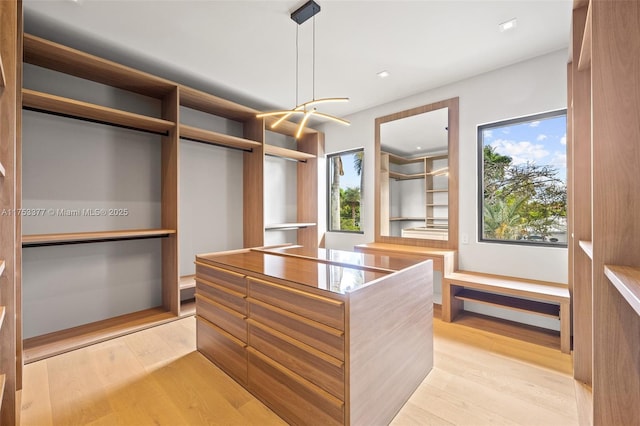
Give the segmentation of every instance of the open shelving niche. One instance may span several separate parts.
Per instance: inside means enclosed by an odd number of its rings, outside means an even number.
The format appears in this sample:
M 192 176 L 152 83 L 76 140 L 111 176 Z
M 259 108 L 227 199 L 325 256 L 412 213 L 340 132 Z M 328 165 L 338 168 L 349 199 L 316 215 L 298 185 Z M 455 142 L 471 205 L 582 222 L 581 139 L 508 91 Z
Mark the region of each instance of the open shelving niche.
M 322 154 L 322 134 L 307 128 L 295 149 L 265 145 L 265 127 L 274 121 L 256 118 L 257 110 L 64 46 L 25 33 L 24 38 L 24 62 L 33 65 L 158 100 L 161 105 L 161 117 L 148 116 L 29 89 L 23 89 L 23 107 L 30 110 L 161 135 L 161 226 L 157 229 L 116 230 L 32 235 L 24 235 L 23 242 L 24 247 L 98 242 L 147 238 L 161 238 L 162 305 L 139 311 L 30 338 L 25 340 L 25 362 L 30 362 L 106 339 L 115 337 L 194 313 L 193 294 L 195 283 L 191 272 L 180 276 L 178 226 L 180 139 L 243 151 L 243 247 L 264 245 L 266 227 L 264 223 L 264 156 L 269 155 L 295 160 L 298 165 L 298 205 L 297 220 L 286 225 L 298 229 L 298 242 L 318 246 L 317 219 L 317 156 Z M 237 122 L 242 127 L 242 136 L 180 122 L 181 112 L 185 108 Z M 293 123 L 284 122 L 276 130 L 291 137 L 298 127 Z

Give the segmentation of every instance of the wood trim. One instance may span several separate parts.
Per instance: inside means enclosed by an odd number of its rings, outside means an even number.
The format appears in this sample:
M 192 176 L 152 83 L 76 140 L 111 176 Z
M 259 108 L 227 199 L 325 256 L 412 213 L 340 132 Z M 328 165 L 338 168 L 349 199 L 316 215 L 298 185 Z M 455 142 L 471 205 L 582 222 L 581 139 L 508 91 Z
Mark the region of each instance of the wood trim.
M 153 308 L 83 325 L 30 338 L 24 340 L 24 359 L 27 364 L 33 362 L 83 347 L 165 323 L 178 319 L 175 315 L 161 308 Z
M 264 123 L 262 119 L 253 118 L 244 123 L 244 138 L 262 143 L 262 146 L 253 148 L 252 152 L 245 152 L 243 155 L 243 247 L 255 247 L 264 245 L 264 142 L 265 138 Z
M 587 9 L 586 22 L 584 28 L 584 32 L 580 49 L 580 54 L 578 64 L 578 70 L 581 71 L 587 70 L 591 64 L 591 49 L 592 27 L 592 16 L 591 11 L 592 9 L 590 1 Z
M 169 236 L 177 232 L 172 229 L 143 229 L 139 230 L 127 230 L 71 233 L 43 234 L 22 235 L 22 245 L 25 247 L 35 245 L 63 243 L 80 242 L 95 242 L 111 240 L 141 238 Z
M 175 126 L 174 122 L 133 113 L 102 106 L 27 89 L 23 89 L 23 107 L 51 113 L 59 114 L 73 118 L 85 119 L 105 124 L 162 134 L 166 133 Z
M 315 158 L 315 155 L 295 150 L 289 149 L 267 144 L 264 144 L 264 151 L 265 155 L 269 155 L 274 156 L 300 161 L 306 161 Z
M 458 192 L 459 178 L 458 174 L 459 164 L 459 97 L 445 100 L 376 118 L 375 123 L 375 190 L 374 215 L 375 241 L 378 242 L 402 245 L 441 248 L 458 249 L 458 209 L 459 197 Z M 380 193 L 381 185 L 380 179 L 381 161 L 380 134 L 380 125 L 384 123 L 439 109 L 448 107 L 449 117 L 449 138 L 448 161 L 449 172 L 448 189 L 448 216 L 449 221 L 448 240 L 434 240 L 413 238 L 393 237 L 381 235 L 381 197 Z
M 640 268 L 636 267 L 605 265 L 605 274 L 621 295 L 629 304 L 634 309 L 638 316 L 640 316 Z
M 324 133 L 314 133 L 302 136 L 298 143 L 298 149 L 300 153 L 309 156 L 305 163 L 298 163 L 297 168 L 297 221 L 304 223 L 312 223 L 317 224 L 318 220 L 318 211 L 319 207 L 318 200 L 318 165 L 319 159 L 324 157 Z M 297 243 L 305 247 L 311 247 L 315 248 L 319 246 L 320 239 L 320 233 L 318 225 L 297 230 Z
M 162 98 L 174 89 L 175 84 L 157 77 L 78 50 L 55 43 L 29 34 L 24 34 L 24 62 L 39 66 L 128 91 L 157 98 Z
M 191 140 L 198 142 L 246 150 L 250 150 L 255 147 L 259 147 L 263 145 L 259 142 L 258 142 L 223 134 L 186 125 L 180 124 L 179 128 L 180 138 Z

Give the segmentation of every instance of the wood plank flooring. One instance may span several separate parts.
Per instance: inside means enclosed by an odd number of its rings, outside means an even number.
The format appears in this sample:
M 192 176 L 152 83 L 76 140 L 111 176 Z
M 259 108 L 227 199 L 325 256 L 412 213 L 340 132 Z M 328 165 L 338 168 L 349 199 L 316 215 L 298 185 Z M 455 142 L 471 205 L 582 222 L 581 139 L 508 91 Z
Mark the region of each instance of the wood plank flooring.
M 22 425 L 46 426 L 51 425 L 165 425 L 169 426 L 226 425 L 281 425 L 285 423 L 195 350 L 195 319 L 190 317 L 30 364 L 25 366 L 22 399 Z M 394 426 L 417 425 L 578 425 L 575 382 L 571 376 L 571 358 L 557 349 L 534 344 L 455 323 L 444 323 L 435 318 L 435 368 L 392 422 Z

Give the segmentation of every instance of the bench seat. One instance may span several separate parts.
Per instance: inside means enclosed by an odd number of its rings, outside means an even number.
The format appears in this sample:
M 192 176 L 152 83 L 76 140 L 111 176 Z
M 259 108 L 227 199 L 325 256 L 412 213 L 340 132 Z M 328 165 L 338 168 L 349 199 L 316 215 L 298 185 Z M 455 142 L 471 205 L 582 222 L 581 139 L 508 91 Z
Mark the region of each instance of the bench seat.
M 454 321 L 457 314 L 464 309 L 464 301 L 470 301 L 560 319 L 560 340 L 562 352 L 570 353 L 570 295 L 566 285 L 558 283 L 525 279 L 465 271 L 456 271 L 444 275 L 442 283 L 442 320 L 448 322 Z

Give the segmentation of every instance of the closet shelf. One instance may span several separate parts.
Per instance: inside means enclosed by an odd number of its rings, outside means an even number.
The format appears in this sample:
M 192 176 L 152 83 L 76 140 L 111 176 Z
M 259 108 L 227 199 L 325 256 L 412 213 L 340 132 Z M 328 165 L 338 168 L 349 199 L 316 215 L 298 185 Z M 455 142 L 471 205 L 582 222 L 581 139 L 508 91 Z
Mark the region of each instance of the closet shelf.
M 640 267 L 621 266 L 605 265 L 604 270 L 605 274 L 613 285 L 634 310 L 640 317 Z
M 448 191 L 448 189 L 433 189 L 429 190 L 426 190 L 427 193 L 447 193 Z
M 0 161 L 0 176 L 5 177 L 6 175 L 6 171 L 3 164 Z
M 309 227 L 316 226 L 316 223 L 283 223 L 279 224 L 270 224 L 265 226 L 265 230 L 267 231 L 274 230 L 283 230 L 296 229 L 305 228 Z
M 425 221 L 425 217 L 392 217 L 388 219 L 390 220 L 388 221 Z
M 0 277 L 3 273 L 5 268 L 5 262 L 4 260 L 0 260 Z
M 583 240 L 579 241 L 579 245 L 582 249 L 587 255 L 590 259 L 593 259 L 593 245 L 592 241 L 581 241 Z
M 426 204 L 427 207 L 448 207 L 448 204 L 444 204 L 440 203 L 442 204 Z
M 180 86 L 179 91 L 180 105 L 188 108 L 238 121 L 245 121 L 256 116 L 259 111 L 253 109 L 213 95 L 206 93 L 184 86 Z
M 6 376 L 7 375 L 4 374 L 0 375 L 0 406 L 1 406 L 4 394 L 6 380 Z
M 119 110 L 36 91 L 28 89 L 23 89 L 23 107 L 29 109 L 75 118 L 88 120 L 100 123 L 166 135 L 175 125 L 173 122 L 165 120 Z
M 6 311 L 6 307 L 4 306 L 0 306 L 0 328 L 1 330 L 2 326 L 5 316 Z
M 24 34 L 24 62 L 53 70 L 128 91 L 156 98 L 162 98 L 175 89 L 177 85 L 169 81 L 104 59 L 28 34 Z
M 592 23 L 592 5 L 589 1 L 588 6 L 584 32 L 578 64 L 578 70 L 583 71 L 590 68 L 591 64 L 591 41 L 592 29 L 591 31 Z
M 269 155 L 300 161 L 305 161 L 309 159 L 313 159 L 317 157 L 312 154 L 307 153 L 285 148 L 267 144 L 264 144 L 264 151 L 265 155 Z
M 30 338 L 24 340 L 24 362 L 29 363 L 111 339 L 175 320 L 177 316 L 161 308 L 152 308 L 120 316 Z
M 143 229 L 139 230 L 127 230 L 94 232 L 66 233 L 50 234 L 22 235 L 22 247 L 71 244 L 135 239 L 139 239 L 165 237 L 177 232 L 172 229 Z
M 424 179 L 425 177 L 425 173 L 406 174 L 398 172 L 390 171 L 389 172 L 389 177 L 398 180 Z
M 261 147 L 262 143 L 219 133 L 181 124 L 179 128 L 180 138 L 210 144 L 217 145 L 245 150 L 250 150 L 255 147 Z
M 196 275 L 188 275 L 180 277 L 179 284 L 180 291 L 181 290 L 190 289 L 196 287 L 195 276 Z
M 180 312 L 179 317 L 182 318 L 195 315 L 196 311 L 196 308 L 195 299 L 192 300 L 182 301 L 180 307 Z
M 385 152 L 381 152 L 381 154 L 388 154 L 390 162 L 395 164 L 402 165 L 422 162 L 427 159 L 437 160 L 440 159 L 444 159 L 448 158 L 448 154 L 440 154 L 428 155 L 417 157 L 407 158 L 394 154 Z

